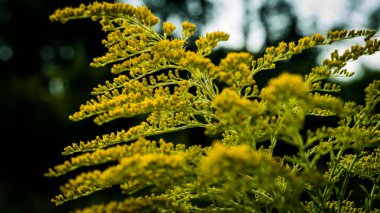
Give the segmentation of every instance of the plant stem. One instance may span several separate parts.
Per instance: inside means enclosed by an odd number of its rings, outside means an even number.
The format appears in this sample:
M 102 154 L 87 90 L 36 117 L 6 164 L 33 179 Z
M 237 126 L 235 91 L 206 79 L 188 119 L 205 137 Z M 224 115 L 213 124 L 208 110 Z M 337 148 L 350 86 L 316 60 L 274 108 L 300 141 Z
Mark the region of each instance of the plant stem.
M 340 192 L 339 201 L 339 207 L 338 212 L 341 212 L 341 210 L 343 202 L 344 195 L 346 191 L 348 183 L 349 176 L 355 163 L 356 163 L 359 158 L 359 155 L 357 154 L 356 153 L 355 157 L 351 163 L 345 176 L 344 182 L 343 183 L 342 188 Z
M 373 181 L 374 183 L 371 190 L 371 193 L 368 199 L 368 209 L 366 209 L 366 212 L 370 212 L 372 208 L 373 201 L 373 197 L 375 194 L 377 187 L 377 185 L 380 180 L 380 176 L 378 176 L 376 180 L 377 181 Z
M 325 202 L 328 198 L 329 200 L 329 196 L 331 189 L 330 187 L 333 176 L 337 167 L 337 162 L 338 160 L 341 156 L 346 147 L 342 146 L 337 155 L 335 159 L 332 159 L 332 157 L 330 157 L 333 164 L 334 164 L 332 169 L 329 175 L 328 181 L 324 189 L 321 202 L 323 210 L 325 207 Z

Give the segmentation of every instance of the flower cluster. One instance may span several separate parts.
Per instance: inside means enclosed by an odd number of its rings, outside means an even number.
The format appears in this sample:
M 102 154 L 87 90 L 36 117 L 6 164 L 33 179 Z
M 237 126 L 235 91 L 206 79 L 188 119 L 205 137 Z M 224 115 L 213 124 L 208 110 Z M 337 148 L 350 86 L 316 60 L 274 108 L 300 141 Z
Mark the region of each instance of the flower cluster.
M 78 8 L 73 8 L 69 7 L 55 11 L 55 13 L 50 16 L 50 20 L 55 21 L 60 21 L 64 23 L 71 19 L 90 18 L 96 20 L 102 18 L 122 18 L 127 17 L 125 21 L 138 21 L 148 26 L 152 26 L 158 23 L 159 19 L 151 13 L 151 11 L 146 7 L 134 7 L 128 4 L 124 4 L 120 2 L 116 3 L 99 2 L 95 2 L 89 5 L 81 4 Z
M 341 167 L 347 170 L 351 170 L 352 173 L 361 177 L 362 178 L 366 178 L 371 179 L 376 182 L 376 178 L 379 177 L 380 173 L 380 149 L 378 148 L 373 151 L 374 152 L 368 153 L 366 153 L 358 159 L 355 159 L 356 157 L 357 156 L 351 154 L 347 155 L 346 155 L 341 159 L 340 164 Z M 353 163 L 354 159 L 356 160 L 358 162 L 354 164 Z M 353 164 L 353 168 L 348 168 L 352 164 Z
M 158 143 L 141 138 L 129 145 L 117 146 L 106 149 L 99 149 L 94 152 L 72 157 L 71 161 L 67 161 L 60 165 L 55 166 L 54 169 L 50 169 L 46 176 L 59 176 L 76 169 L 80 167 L 98 165 L 112 162 L 116 164 L 107 168 L 103 171 L 98 170 L 82 173 L 61 187 L 61 194 L 56 196 L 52 201 L 58 205 L 69 200 L 75 199 L 115 185 L 120 185 L 125 193 L 129 193 L 136 192 L 136 187 L 140 190 L 146 187 L 152 186 L 156 186 L 156 190 L 164 190 L 170 185 L 174 183 L 179 185 L 179 180 L 186 181 L 186 177 L 193 172 L 193 168 L 192 163 L 198 161 L 204 151 L 198 146 L 194 146 L 187 149 L 182 145 L 175 146 L 162 140 Z M 172 175 L 167 176 L 170 169 Z
M 215 75 L 221 82 L 225 82 L 229 86 L 233 88 L 238 91 L 247 86 L 254 86 L 255 82 L 251 73 L 251 64 L 254 57 L 249 53 L 234 53 L 232 52 L 227 54 L 227 56 L 223 59 L 221 61 L 218 67 L 215 71 Z
M 232 147 L 216 143 L 212 149 L 207 152 L 207 156 L 202 160 L 199 166 L 199 171 L 200 183 L 202 187 L 206 187 L 206 192 L 209 192 L 218 206 L 226 208 L 233 207 L 238 203 L 242 206 L 238 210 L 243 211 L 247 209 L 256 209 L 257 211 L 265 205 L 272 206 L 276 206 L 281 209 L 288 210 L 295 210 L 300 207 L 300 203 L 294 202 L 300 194 L 299 190 L 303 184 L 301 180 L 291 173 L 291 171 L 280 165 L 282 164 L 272 157 L 269 153 L 258 151 L 253 152 L 247 144 Z M 248 199 L 246 195 L 251 193 L 251 197 L 256 197 L 256 200 Z M 286 182 L 287 185 L 280 184 Z
M 380 45 L 380 41 L 376 40 L 366 40 L 364 47 L 357 44 L 351 47 L 351 49 L 347 49 L 342 55 L 339 55 L 338 50 L 334 50 L 331 54 L 331 59 L 324 59 L 322 66 L 317 67 L 313 69 L 311 73 L 307 77 L 307 82 L 317 82 L 320 80 L 325 79 L 329 77 L 348 76 L 348 77 L 354 75 L 343 68 L 346 66 L 348 61 L 353 60 L 357 60 L 360 56 L 373 54 L 379 50 Z
M 196 29 L 196 25 L 187 21 L 182 23 L 182 35 L 177 39 L 173 33 L 178 27 L 169 22 L 162 22 L 162 35 L 152 27 L 160 22 L 147 7 L 136 7 L 122 3 L 95 2 L 74 8 L 70 7 L 56 10 L 49 18 L 53 21 L 67 22 L 72 19 L 90 18 L 99 22 L 107 36 L 102 42 L 107 49 L 105 54 L 94 59 L 90 65 L 96 67 L 110 65 L 110 72 L 114 78 L 96 86 L 91 93 L 95 97 L 80 106 L 78 111 L 68 117 L 73 121 L 92 118 L 96 124 L 101 125 L 117 119 L 139 117 L 144 119 L 140 124 L 110 133 L 97 136 L 91 140 L 78 142 L 64 148 L 63 154 L 71 158 L 49 169 L 45 175 L 51 178 L 80 170 L 79 174 L 60 187 L 60 193 L 51 201 L 57 205 L 113 187 L 119 187 L 124 199 L 103 204 L 94 204 L 77 212 L 305 212 L 357 212 L 379 210 L 375 203 L 379 200 L 380 188 L 379 148 L 380 140 L 380 115 L 376 109 L 380 100 L 380 80 L 374 80 L 365 90 L 364 106 L 338 97 L 341 90 L 339 84 L 328 82 L 331 77 L 352 75 L 344 68 L 349 63 L 364 55 L 370 55 L 380 50 L 380 43 L 373 30 L 339 30 L 327 32 L 326 36 L 319 34 L 304 37 L 295 42 L 281 42 L 276 46 L 268 47 L 263 56 L 258 57 L 246 52 L 230 52 L 217 65 L 208 57 L 219 42 L 228 40 L 229 34 L 220 31 L 208 33 L 195 40 L 196 49 L 192 51 L 187 46 Z M 357 37 L 364 37 L 365 45 L 354 45 L 341 54 L 335 51 L 317 67 L 312 68 L 308 74 L 303 76 L 287 71 L 270 80 L 261 89 L 256 83 L 257 72 L 276 68 L 276 62 L 287 60 L 307 49 Z M 169 143 L 161 139 L 157 142 L 145 138 L 191 128 L 204 128 L 206 135 L 216 138 L 211 146 L 203 147 L 191 144 Z M 306 121 L 332 117 L 337 122 L 308 129 Z M 351 200 L 350 191 L 363 195 L 363 199 L 358 201 Z M 362 187 L 350 187 L 349 181 L 357 181 Z
M 198 53 L 202 55 L 207 55 L 211 54 L 212 49 L 216 47 L 219 41 L 226 41 L 229 39 L 229 35 L 227 33 L 218 31 L 219 32 L 208 33 L 207 32 L 205 37 L 201 37 L 198 39 L 197 39 L 195 43 L 198 49 Z

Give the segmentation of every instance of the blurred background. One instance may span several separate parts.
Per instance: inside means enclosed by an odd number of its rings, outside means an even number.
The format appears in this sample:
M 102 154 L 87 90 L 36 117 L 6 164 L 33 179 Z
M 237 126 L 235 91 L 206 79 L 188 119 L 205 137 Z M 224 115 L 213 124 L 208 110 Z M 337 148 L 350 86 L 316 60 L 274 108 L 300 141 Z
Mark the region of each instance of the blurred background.
M 96 196 L 55 207 L 49 200 L 58 193 L 58 187 L 66 181 L 68 177 L 58 178 L 46 178 L 42 175 L 49 168 L 68 159 L 59 155 L 64 147 L 76 141 L 92 139 L 96 136 L 129 127 L 134 120 L 120 120 L 98 127 L 90 119 L 78 122 L 69 121 L 68 116 L 77 110 L 80 104 L 89 99 L 91 88 L 113 77 L 106 69 L 94 69 L 89 66 L 92 58 L 102 55 L 105 50 L 101 43 L 104 34 L 97 23 L 87 20 L 79 20 L 66 23 L 51 23 L 48 17 L 55 9 L 87 3 L 92 1 L 48 0 L 0 0 L 0 97 L 1 103 L 0 136 L 0 154 L 1 158 L 0 179 L 0 212 L 66 212 L 87 202 L 94 202 L 100 199 Z M 332 29 L 380 29 L 380 0 L 325 0 L 313 1 L 291 0 L 162 0 L 130 1 L 123 1 L 136 5 L 147 5 L 163 21 L 171 21 L 179 27 L 182 21 L 190 21 L 198 24 L 197 35 L 203 35 L 207 32 L 221 30 L 231 34 L 230 40 L 221 44 L 211 57 L 217 63 L 228 51 L 248 51 L 260 56 L 267 46 L 275 45 L 280 41 L 291 41 L 313 33 L 323 33 Z M 380 78 L 380 55 L 376 54 L 358 60 L 349 64 L 347 69 L 356 72 L 352 79 L 332 79 L 343 84 L 342 98 L 363 103 L 363 90 L 372 80 Z M 356 42 L 360 43 L 363 40 L 353 40 L 307 51 L 289 61 L 279 63 L 275 71 L 260 73 L 257 78 L 263 79 L 258 84 L 264 85 L 267 79 L 285 70 L 296 73 L 307 73 L 334 49 L 343 50 Z M 179 142 L 188 143 L 194 139 L 200 143 L 205 140 L 202 130 L 194 129 L 191 133 L 183 132 Z

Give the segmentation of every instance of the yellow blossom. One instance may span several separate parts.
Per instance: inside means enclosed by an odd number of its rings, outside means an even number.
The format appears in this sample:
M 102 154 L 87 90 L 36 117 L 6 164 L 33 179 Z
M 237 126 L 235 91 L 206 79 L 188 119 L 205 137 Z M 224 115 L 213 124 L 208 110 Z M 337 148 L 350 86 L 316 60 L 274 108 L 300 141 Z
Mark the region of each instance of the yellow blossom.
M 186 39 L 193 35 L 195 31 L 196 27 L 196 25 L 190 22 L 186 21 L 182 23 L 183 36 L 182 37 Z
M 168 22 L 164 22 L 163 25 L 163 27 L 162 27 L 165 34 L 169 36 L 171 35 L 176 28 L 174 24 L 173 26 L 173 24 Z
M 302 101 L 303 106 L 307 105 L 308 101 L 308 96 L 309 89 L 303 80 L 303 78 L 299 75 L 292 74 L 288 73 L 283 73 L 278 77 L 270 80 L 267 86 L 262 89 L 261 95 L 263 99 L 269 103 L 268 105 L 274 105 L 278 104 L 282 102 L 287 102 L 293 98 Z

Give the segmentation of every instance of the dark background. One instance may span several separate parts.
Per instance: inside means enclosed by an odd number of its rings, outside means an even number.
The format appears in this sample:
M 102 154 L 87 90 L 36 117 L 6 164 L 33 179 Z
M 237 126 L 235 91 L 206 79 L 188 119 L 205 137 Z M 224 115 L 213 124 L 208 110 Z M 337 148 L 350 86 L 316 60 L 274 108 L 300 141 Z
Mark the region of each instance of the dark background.
M 56 9 L 68 6 L 77 6 L 79 1 L 61 0 L 48 1 L 44 0 L 0 0 L 0 97 L 1 103 L 0 138 L 0 212 L 66 212 L 85 203 L 99 200 L 101 195 L 92 197 L 55 207 L 49 200 L 58 193 L 58 187 L 67 180 L 67 176 L 60 178 L 46 178 L 42 175 L 49 168 L 67 159 L 59 155 L 64 147 L 80 140 L 93 139 L 95 136 L 129 127 L 134 120 L 120 120 L 98 127 L 90 119 L 78 122 L 69 121 L 68 116 L 77 110 L 80 104 L 89 99 L 91 88 L 113 77 L 104 69 L 95 69 L 88 66 L 92 58 L 102 55 L 105 50 L 100 42 L 104 35 L 98 24 L 88 20 L 80 20 L 69 22 L 64 25 L 60 23 L 51 23 L 47 17 Z M 178 13 L 183 20 L 189 20 L 198 24 L 199 28 L 210 19 L 211 12 L 216 6 L 203 0 L 196 1 L 198 6 L 192 9 L 187 7 L 190 1 L 146 1 L 150 8 L 164 21 L 171 13 Z M 280 40 L 289 41 L 299 39 L 301 33 L 297 29 L 297 14 L 293 14 L 291 9 L 292 5 L 280 0 L 267 2 L 256 12 L 268 34 L 272 31 L 268 18 L 274 12 L 281 12 L 288 16 L 291 21 L 287 30 L 283 32 L 281 37 L 275 40 L 266 37 L 266 46 L 275 44 Z M 352 83 L 344 84 L 342 95 L 345 99 L 350 99 L 362 102 L 362 90 L 375 78 L 379 79 L 379 71 L 364 69 L 365 76 Z M 279 63 L 277 70 L 291 70 L 292 72 L 305 73 L 314 66 L 318 50 L 314 49 L 285 63 Z M 176 136 L 185 143 L 194 140 L 200 143 L 205 139 L 201 129 L 195 129 Z M 379 29 L 380 4 L 374 14 L 363 14 L 369 19 L 365 28 Z M 230 50 L 226 49 L 219 49 L 211 57 L 216 62 Z M 267 78 L 278 74 L 278 72 L 272 71 L 257 77 L 262 79 L 259 84 L 264 85 Z M 250 14 L 247 9 L 247 22 L 242 27 L 247 38 L 249 31 Z M 345 25 L 332 27 L 344 29 Z M 201 10 L 201 16 L 193 10 Z M 256 54 L 261 54 L 262 50 Z

